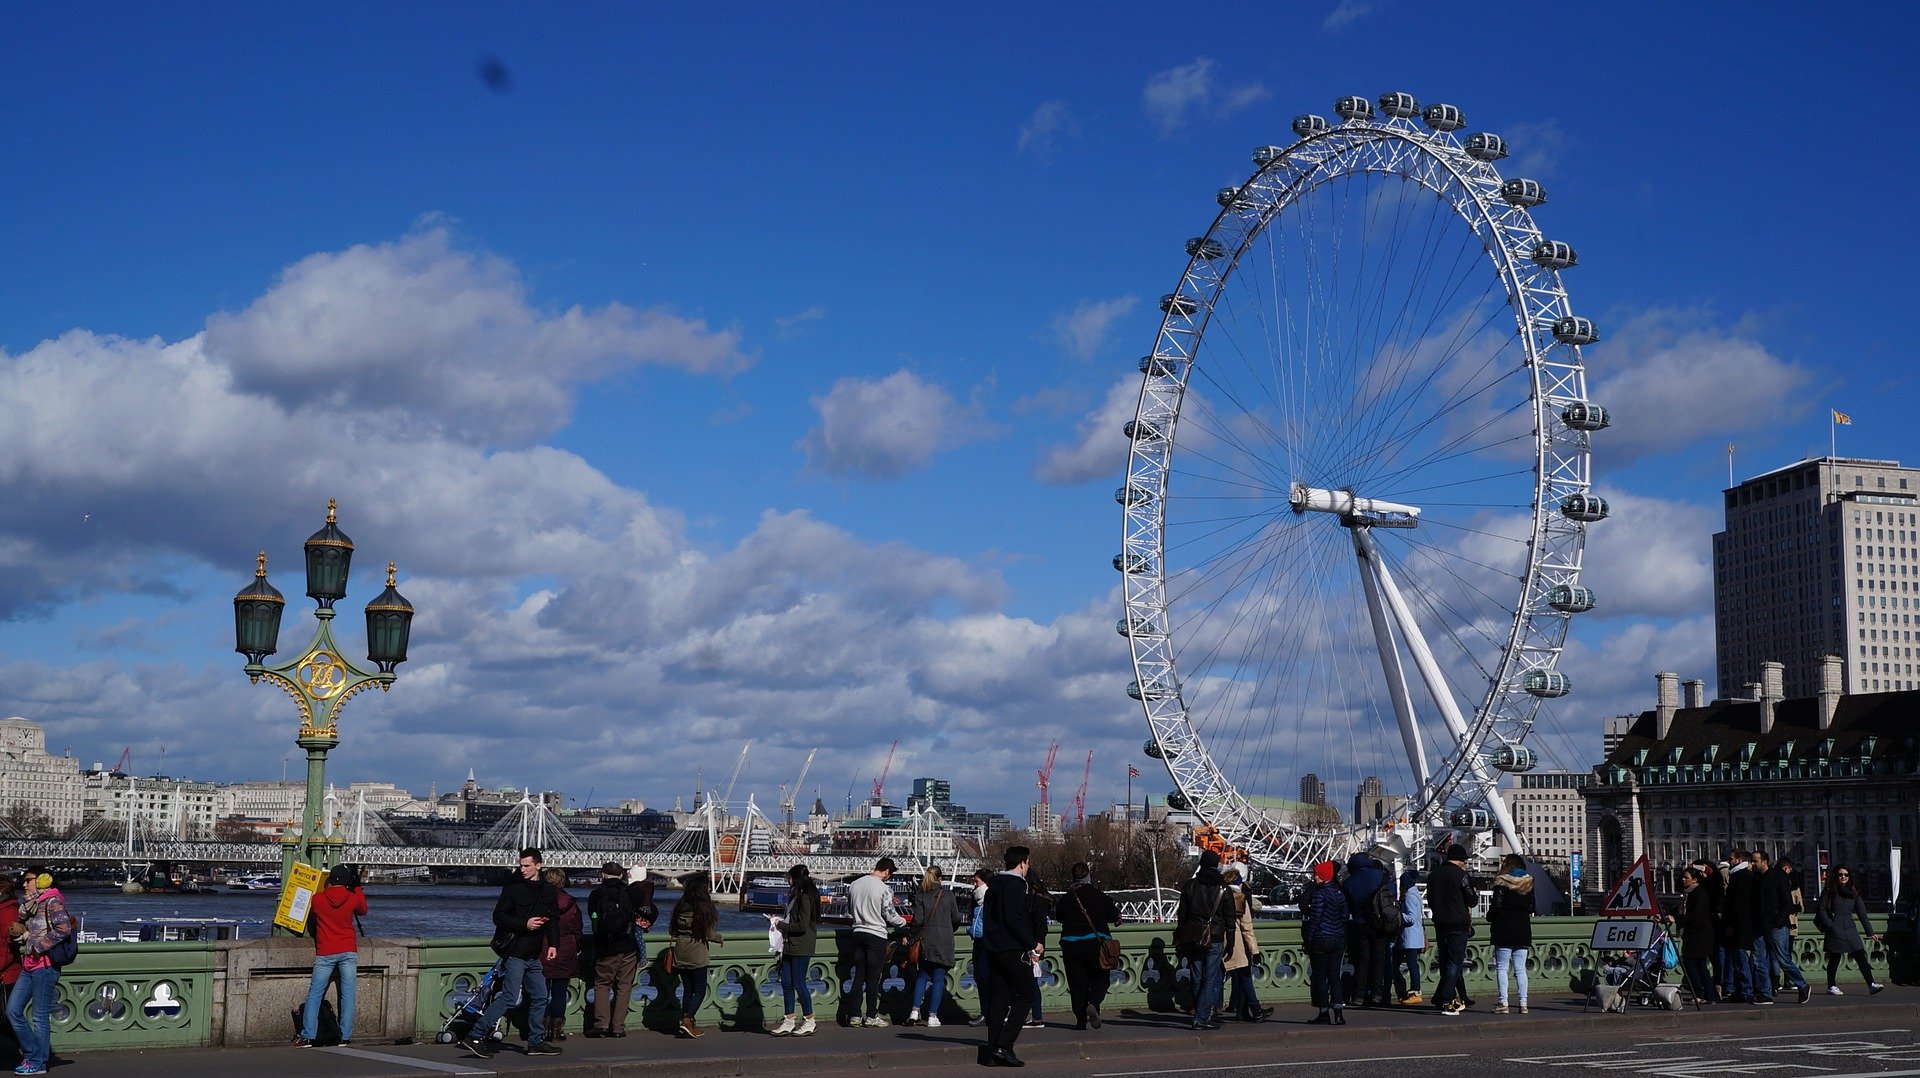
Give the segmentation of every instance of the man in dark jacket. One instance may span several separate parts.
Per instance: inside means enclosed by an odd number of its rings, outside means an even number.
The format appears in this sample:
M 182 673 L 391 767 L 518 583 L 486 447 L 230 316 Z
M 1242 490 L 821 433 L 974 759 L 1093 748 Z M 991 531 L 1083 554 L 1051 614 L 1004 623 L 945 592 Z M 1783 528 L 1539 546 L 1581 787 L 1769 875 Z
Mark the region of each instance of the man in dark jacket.
M 639 949 L 635 939 L 636 908 L 623 865 L 610 861 L 603 864 L 601 885 L 587 898 L 587 908 L 595 958 L 593 976 L 594 1000 L 585 1036 L 623 1038 L 632 987 L 636 977 Z
M 1347 934 L 1348 956 L 1355 970 L 1353 997 L 1348 1003 L 1368 1007 L 1389 1005 L 1388 960 L 1392 938 L 1397 935 L 1397 897 L 1382 865 L 1368 853 L 1355 853 L 1349 858 L 1347 878 L 1342 887 L 1349 909 Z M 1391 934 L 1383 933 L 1373 921 L 1372 913 L 1377 894 L 1383 887 L 1389 888 L 1387 898 L 1395 901 L 1396 930 Z
M 1457 842 L 1448 848 L 1445 861 L 1430 874 L 1427 893 L 1427 903 L 1434 923 L 1440 972 L 1433 1002 L 1448 1016 L 1458 1015 L 1466 1009 L 1463 974 L 1468 940 L 1472 932 L 1472 911 L 1477 902 L 1477 895 L 1465 870 L 1467 851 Z
M 1109 973 L 1099 964 L 1102 944 L 1111 938 L 1111 927 L 1120 920 L 1119 910 L 1108 895 L 1092 882 L 1090 865 L 1076 862 L 1072 867 L 1073 883 L 1054 905 L 1054 915 L 1061 925 L 1061 955 L 1078 1029 L 1101 1028 L 1103 1021 L 1100 1010 L 1110 983 Z
M 1730 989 L 1726 1002 L 1759 1002 L 1763 997 L 1756 978 L 1754 948 L 1758 938 L 1756 880 L 1750 864 L 1750 853 L 1742 847 L 1731 852 L 1722 910 L 1722 937 L 1728 952 L 1731 974 L 1727 978 Z M 1770 988 L 1764 998 L 1766 1003 L 1771 1003 Z
M 1202 851 L 1198 871 L 1182 887 L 1176 915 L 1176 925 L 1185 926 L 1204 944 L 1191 947 L 1183 956 L 1189 960 L 1195 994 L 1194 1029 L 1218 1028 L 1214 1017 L 1220 1005 L 1224 984 L 1224 961 L 1234 945 L 1238 933 L 1236 912 L 1224 878 L 1219 869 L 1220 856 L 1212 850 Z
M 1024 1066 L 1013 1051 L 1025 1017 L 1031 1010 L 1035 988 L 1030 958 L 1044 953 L 1044 941 L 1036 935 L 1030 909 L 1027 878 L 1030 851 L 1024 846 L 1010 846 L 1003 855 L 1004 869 L 989 880 L 983 910 L 983 944 L 987 954 L 990 985 L 986 1013 L 987 1042 L 981 1060 L 988 1065 Z
M 1755 967 L 1756 1003 L 1771 1004 L 1778 975 L 1783 973 L 1796 991 L 1799 1003 L 1804 1004 L 1811 998 L 1812 988 L 1792 956 L 1792 935 L 1789 928 L 1798 915 L 1794 907 L 1793 882 L 1787 871 L 1771 867 L 1769 856 L 1763 851 L 1756 850 L 1751 856 L 1755 892 L 1756 920 Z
M 492 912 L 497 950 L 504 960 L 500 990 L 467 1037 L 457 1042 L 464 1050 L 483 1058 L 494 1054 L 489 1032 L 524 992 L 529 1004 L 528 1015 L 545 1015 L 548 995 L 542 960 L 557 957 L 558 933 L 558 890 L 542 880 L 542 852 L 534 847 L 520 852 L 516 873 L 506 882 Z M 547 1041 L 545 1030 L 539 1020 L 528 1020 L 528 1055 L 559 1055 L 561 1050 Z

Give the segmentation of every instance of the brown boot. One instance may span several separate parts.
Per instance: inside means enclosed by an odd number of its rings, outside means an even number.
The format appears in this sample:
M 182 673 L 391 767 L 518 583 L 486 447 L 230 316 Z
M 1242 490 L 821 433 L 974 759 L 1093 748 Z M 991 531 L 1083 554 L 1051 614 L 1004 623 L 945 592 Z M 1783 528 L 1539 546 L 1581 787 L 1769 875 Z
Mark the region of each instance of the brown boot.
M 694 1018 L 690 1016 L 686 1019 L 689 1036 L 696 1039 L 704 1036 L 704 1031 L 698 1027 Z
M 690 1016 L 683 1016 L 676 1030 L 676 1035 L 682 1038 L 691 1039 L 698 1035 L 694 1032 L 693 1021 Z

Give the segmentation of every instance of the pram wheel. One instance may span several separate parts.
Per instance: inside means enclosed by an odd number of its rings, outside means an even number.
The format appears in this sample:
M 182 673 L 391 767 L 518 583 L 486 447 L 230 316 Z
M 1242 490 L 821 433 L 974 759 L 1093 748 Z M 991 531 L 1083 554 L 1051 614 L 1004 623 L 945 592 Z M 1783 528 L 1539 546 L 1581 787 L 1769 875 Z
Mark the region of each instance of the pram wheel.
M 437 1033 L 435 1037 L 435 1042 L 439 1044 L 447 1044 L 452 1043 L 455 1039 L 454 1035 L 449 1031 L 443 1030 Z

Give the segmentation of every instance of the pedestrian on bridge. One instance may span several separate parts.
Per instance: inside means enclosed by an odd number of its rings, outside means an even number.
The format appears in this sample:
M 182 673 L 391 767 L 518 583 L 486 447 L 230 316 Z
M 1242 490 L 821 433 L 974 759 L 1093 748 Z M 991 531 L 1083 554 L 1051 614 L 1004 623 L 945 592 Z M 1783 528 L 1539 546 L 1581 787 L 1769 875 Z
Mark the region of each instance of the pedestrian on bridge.
M 1465 992 L 1464 973 L 1468 940 L 1472 934 L 1472 912 L 1479 899 L 1465 868 L 1468 853 L 1463 845 L 1454 842 L 1447 850 L 1444 862 L 1434 869 L 1429 878 L 1427 898 L 1437 939 L 1439 976 L 1433 1002 L 1449 1017 L 1464 1013 L 1468 1005 Z
M 1335 883 L 1337 867 L 1333 861 L 1327 860 L 1314 865 L 1313 880 L 1302 902 L 1302 941 L 1309 958 L 1311 999 L 1318 1012 L 1312 1023 L 1345 1025 L 1341 973 L 1342 963 L 1347 947 L 1347 931 L 1350 912 L 1345 894 Z
M 584 1035 L 588 1037 L 622 1038 L 626 1036 L 625 1025 L 637 969 L 638 951 L 634 900 L 620 863 L 609 861 L 602 865 L 602 883 L 589 897 L 587 902 L 595 958 L 593 974 L 593 1005 Z
M 889 940 L 893 928 L 905 928 L 907 921 L 895 908 L 893 892 L 889 881 L 897 865 L 890 857 L 880 857 L 872 871 L 850 884 L 848 901 L 852 919 L 852 966 L 847 995 L 850 1026 L 883 1027 L 890 1025 L 888 1018 L 879 1011 Z M 864 1016 L 860 1009 L 863 995 L 865 1006 Z
M 1493 1014 L 1505 1014 L 1510 1012 L 1509 974 L 1518 993 L 1511 998 L 1511 1008 L 1522 1014 L 1528 1013 L 1528 989 L 1527 962 L 1532 943 L 1532 920 L 1534 909 L 1533 880 L 1519 854 L 1507 854 L 1502 858 L 1499 875 L 1494 879 L 1487 917 L 1496 970 L 1497 1001 Z
M 1061 963 L 1064 968 L 1077 1029 L 1101 1028 L 1103 1021 L 1101 1011 L 1110 983 L 1109 971 L 1102 963 L 1102 951 L 1112 940 L 1111 928 L 1120 921 L 1120 914 L 1111 897 L 1093 883 L 1089 864 L 1077 863 L 1071 867 L 1072 883 L 1055 906 L 1055 915 L 1061 926 Z
M 812 1036 L 816 1031 L 809 975 L 810 967 L 816 955 L 819 932 L 820 896 L 806 863 L 796 863 L 788 870 L 789 898 L 783 917 L 774 920 L 772 927 L 781 933 L 782 945 L 779 968 L 782 981 L 785 1008 L 782 1022 L 770 1032 L 776 1036 Z M 801 1020 L 796 1024 L 796 996 Z
M 556 957 L 559 927 L 557 890 L 542 877 L 543 859 L 540 849 L 530 847 L 521 851 L 515 872 L 503 887 L 491 916 L 495 929 L 494 948 L 503 960 L 500 978 L 501 988 L 466 1037 L 457 1042 L 465 1051 L 484 1059 L 495 1054 L 490 1035 L 499 1020 L 525 996 L 528 1007 L 527 1034 L 529 1055 L 558 1055 L 562 1051 L 547 1039 L 543 1017 L 547 1008 L 548 995 L 543 962 Z
M 300 1030 L 293 1044 L 298 1048 L 313 1048 L 319 1035 L 319 1016 L 328 985 L 337 977 L 339 1045 L 351 1044 L 356 1007 L 357 957 L 356 919 L 369 911 L 357 868 L 342 864 L 331 869 L 325 888 L 313 899 L 311 912 L 316 953 Z
M 1823 933 L 1823 947 L 1826 957 L 1828 995 L 1843 995 L 1837 984 L 1838 970 L 1844 958 L 1851 957 L 1867 983 L 1869 994 L 1877 994 L 1885 987 L 1874 980 L 1861 934 L 1854 929 L 1855 920 L 1862 927 L 1867 938 L 1879 943 L 1881 937 L 1873 932 L 1862 894 L 1848 866 L 1836 863 L 1830 870 L 1828 882 L 1817 909 L 1816 925 Z
M 45 1074 L 51 1053 L 51 1016 L 59 994 L 60 967 L 55 964 L 54 951 L 75 938 L 76 927 L 67 911 L 61 893 L 54 887 L 51 875 L 37 868 L 30 869 L 23 881 L 19 920 L 8 931 L 19 953 L 23 971 L 8 1000 L 7 1013 L 22 1048 L 23 1059 L 14 1074 Z
M 567 877 L 563 869 L 544 869 L 543 878 L 555 890 L 558 928 L 553 956 L 543 962 L 543 972 L 547 980 L 548 1006 L 544 1016 L 548 1042 L 566 1040 L 566 1012 L 570 995 L 570 983 L 580 975 L 580 952 L 585 920 L 579 904 L 565 889 Z
M 1395 942 L 1393 961 L 1396 995 L 1402 1005 L 1420 1005 L 1423 1001 L 1421 994 L 1421 970 L 1428 941 L 1423 923 L 1424 897 L 1419 886 L 1420 880 L 1418 868 L 1410 866 L 1402 874 L 1400 880 L 1400 909 L 1403 927 Z
M 4 1013 L 5 1006 L 22 972 L 19 956 L 11 942 L 11 928 L 21 918 L 17 896 L 18 885 L 12 877 L 0 875 L 0 1013 Z M 9 1023 L 0 1027 L 0 1033 L 16 1052 L 22 1051 Z
M 1195 998 L 1193 1030 L 1218 1028 L 1217 1014 L 1223 995 L 1224 963 L 1234 950 L 1238 933 L 1231 894 L 1220 869 L 1220 855 L 1211 849 L 1201 852 L 1198 871 L 1182 885 L 1176 913 L 1175 938 L 1189 967 Z
M 1261 1006 L 1254 984 L 1255 961 L 1259 956 L 1259 947 L 1252 916 L 1252 904 L 1247 893 L 1246 884 L 1238 867 L 1229 867 L 1222 873 L 1231 891 L 1235 911 L 1237 940 L 1233 952 L 1222 964 L 1232 984 L 1231 1009 L 1239 1021 L 1246 1022 L 1264 1022 L 1272 1016 L 1273 1008 Z M 1107 979 L 1103 971 L 1101 981 Z
M 1024 846 L 1011 846 L 1003 853 L 1004 870 L 995 874 L 987 886 L 982 916 L 985 946 L 991 983 L 986 1014 L 987 1039 L 978 1062 L 988 1066 L 1025 1066 L 1013 1050 L 1036 990 L 1030 964 L 1045 953 L 1044 936 L 1036 932 L 1031 913 L 1028 881 L 1030 850 Z
M 943 871 L 937 866 L 928 866 L 913 900 L 914 945 L 918 952 L 918 967 L 911 998 L 907 1025 L 923 1021 L 930 1027 L 940 1027 L 939 1011 L 944 998 L 948 973 L 955 964 L 955 929 L 963 923 L 955 895 L 946 889 Z
M 674 972 L 681 984 L 682 1019 L 676 1035 L 685 1038 L 698 1038 L 705 1035 L 697 1023 L 698 1014 L 708 994 L 711 944 L 724 941 L 718 926 L 718 910 L 713 900 L 711 875 L 705 871 L 696 871 L 685 878 L 681 899 L 676 904 L 669 922 Z

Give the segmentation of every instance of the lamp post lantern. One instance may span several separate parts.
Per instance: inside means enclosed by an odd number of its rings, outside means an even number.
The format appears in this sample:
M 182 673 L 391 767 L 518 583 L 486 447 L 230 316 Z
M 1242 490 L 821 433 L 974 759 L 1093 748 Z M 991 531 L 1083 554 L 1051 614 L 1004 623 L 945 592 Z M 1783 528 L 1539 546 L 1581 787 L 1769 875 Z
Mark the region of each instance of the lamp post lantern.
M 385 692 L 396 678 L 394 668 L 405 660 L 413 607 L 395 588 L 395 564 L 389 563 L 386 589 L 366 607 L 368 659 L 377 669 L 367 672 L 344 658 L 330 631 L 336 602 L 345 596 L 353 544 L 337 524 L 337 501 L 329 499 L 326 525 L 305 542 L 307 595 L 316 600 L 316 632 L 298 659 L 268 668 L 263 661 L 275 653 L 286 599 L 266 579 L 266 553 L 258 555 L 255 579 L 235 596 L 236 651 L 246 656 L 245 672 L 254 683 L 265 679 L 290 695 L 301 719 L 294 743 L 306 751 L 308 763 L 303 813 L 282 834 L 282 879 L 289 879 L 296 860 L 326 871 L 337 863 L 344 836 L 327 832 L 325 769 L 327 753 L 338 744 L 338 717 L 349 699 L 375 685 Z

